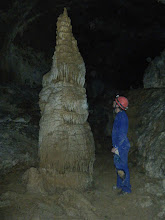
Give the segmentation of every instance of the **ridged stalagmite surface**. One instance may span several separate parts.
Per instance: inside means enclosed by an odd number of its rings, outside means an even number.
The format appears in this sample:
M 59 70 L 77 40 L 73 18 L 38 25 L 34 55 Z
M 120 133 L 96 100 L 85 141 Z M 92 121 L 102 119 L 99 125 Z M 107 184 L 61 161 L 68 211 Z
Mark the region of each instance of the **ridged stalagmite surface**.
M 70 18 L 68 17 L 66 9 L 64 9 L 64 13 L 63 14 L 59 16 L 57 23 L 57 32 L 56 43 L 55 52 L 53 58 L 53 62 L 51 70 L 49 74 L 45 75 L 44 79 L 43 81 L 44 85 L 51 82 L 53 79 L 54 83 L 55 83 L 59 81 L 67 82 L 78 85 L 83 86 L 85 82 L 85 71 L 86 73 L 84 62 L 79 51 L 77 46 L 77 42 L 74 37 L 72 33 L 72 29 L 71 22 Z
M 76 41 L 73 36 L 71 22 L 67 14 L 66 8 L 64 9 L 64 13 L 59 16 L 57 23 L 57 35 L 55 52 L 53 58 L 53 63 L 50 72 L 45 75 L 43 79 L 43 88 L 40 94 L 40 104 L 41 114 L 39 138 L 40 172 L 42 175 L 44 186 L 47 190 L 53 190 L 57 187 L 66 188 L 73 188 L 82 189 L 91 185 L 92 180 L 94 157 L 94 142 L 92 133 L 89 125 L 87 121 L 88 115 L 88 108 L 86 96 L 86 91 L 83 87 L 85 80 L 85 67 L 84 62 L 79 52 Z

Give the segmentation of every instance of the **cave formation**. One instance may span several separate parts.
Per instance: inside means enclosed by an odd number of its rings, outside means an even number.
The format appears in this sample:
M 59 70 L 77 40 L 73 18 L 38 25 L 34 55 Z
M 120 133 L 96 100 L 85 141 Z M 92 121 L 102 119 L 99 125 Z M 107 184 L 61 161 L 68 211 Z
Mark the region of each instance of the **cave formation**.
M 44 2 L 39 0 L 24 2 L 19 0 L 1 2 L 0 17 L 1 34 L 0 59 L 1 79 L 0 92 L 1 97 L 0 106 L 0 181 L 0 219 L 29 219 L 29 213 L 35 219 L 113 219 L 123 216 L 123 212 L 130 219 L 136 218 L 147 219 L 165 219 L 164 204 L 165 182 L 164 178 L 165 166 L 165 154 L 164 150 L 165 132 L 164 118 L 165 114 L 165 46 L 165 35 L 164 31 L 165 21 L 165 5 L 163 0 L 113 0 L 109 2 L 93 0 L 51 1 Z M 112 101 L 117 93 L 127 96 L 129 100 L 129 108 L 127 112 L 129 120 L 129 130 L 128 135 L 131 145 L 129 156 L 129 165 L 131 172 L 131 182 L 133 189 L 132 197 L 127 197 L 127 201 L 118 199 L 111 189 L 116 180 L 111 151 L 111 132 L 114 118 L 112 108 Z M 67 54 L 68 46 L 60 48 L 56 39 L 56 35 L 63 37 L 63 33 L 56 29 L 56 22 L 65 6 L 72 21 L 73 35 L 68 35 L 74 45 L 70 49 L 71 57 Z M 81 137 L 80 150 L 82 154 L 77 151 L 73 134 L 75 130 Z M 71 74 L 63 64 L 64 60 L 73 63 Z M 60 50 L 65 51 L 65 56 L 57 55 Z M 82 71 L 76 67 L 76 63 L 82 64 Z M 60 116 L 65 122 L 60 121 L 60 129 L 58 130 Z M 65 178 L 65 168 L 69 175 Z M 55 60 L 56 55 L 59 59 L 59 64 Z M 116 204 L 120 206 L 121 210 L 116 209 Z M 67 149 L 65 157 L 62 152 Z M 93 171 L 94 156 L 96 158 Z M 73 55 L 75 50 L 78 55 Z M 57 146 L 53 150 L 52 145 Z
M 77 46 L 77 42 L 73 36 L 70 18 L 68 17 L 66 7 L 64 13 L 59 16 L 57 23 L 57 29 L 56 46 L 51 69 L 43 78 L 43 88 L 40 93 L 40 104 L 41 114 L 39 138 L 40 171 L 42 174 L 46 187 L 49 191 L 56 188 L 67 188 L 82 189 L 91 186 L 93 179 L 93 165 L 95 157 L 95 152 L 93 136 L 89 125 L 87 121 L 88 115 L 86 93 L 84 88 L 85 78 L 85 65 Z

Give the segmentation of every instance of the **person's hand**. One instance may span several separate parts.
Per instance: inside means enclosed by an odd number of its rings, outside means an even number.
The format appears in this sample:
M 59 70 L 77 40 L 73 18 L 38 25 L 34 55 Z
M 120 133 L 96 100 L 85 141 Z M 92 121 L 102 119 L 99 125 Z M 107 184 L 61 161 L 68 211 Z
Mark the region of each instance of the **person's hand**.
M 113 152 L 114 154 L 117 149 L 113 147 L 111 150 L 112 154 Z

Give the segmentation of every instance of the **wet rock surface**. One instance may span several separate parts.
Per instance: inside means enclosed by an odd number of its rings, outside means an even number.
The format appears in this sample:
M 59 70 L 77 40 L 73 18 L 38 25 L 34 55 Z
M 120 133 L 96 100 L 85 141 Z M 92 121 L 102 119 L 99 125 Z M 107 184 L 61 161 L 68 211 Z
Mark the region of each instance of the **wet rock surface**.
M 144 88 L 165 88 L 165 50 L 159 55 L 161 56 L 156 56 L 146 69 L 144 74 L 143 85 L 144 83 Z
M 128 98 L 130 102 L 130 107 L 128 111 L 128 115 L 130 119 L 131 127 L 131 134 L 134 151 L 138 151 L 136 156 L 137 163 L 146 171 L 148 175 L 154 178 L 164 178 L 165 170 L 165 150 L 164 146 L 165 138 L 165 126 L 164 122 L 165 112 L 165 89 L 140 89 L 138 90 L 133 90 L 128 93 Z
M 22 170 L 32 166 L 36 166 L 38 159 L 38 124 L 40 115 L 39 108 L 37 103 L 38 97 L 36 90 L 37 89 L 33 90 L 29 88 L 25 88 L 17 87 L 13 85 L 0 85 L 0 98 L 1 96 L 0 105 L 0 175 L 4 175 L 10 172 L 14 169 L 20 169 Z

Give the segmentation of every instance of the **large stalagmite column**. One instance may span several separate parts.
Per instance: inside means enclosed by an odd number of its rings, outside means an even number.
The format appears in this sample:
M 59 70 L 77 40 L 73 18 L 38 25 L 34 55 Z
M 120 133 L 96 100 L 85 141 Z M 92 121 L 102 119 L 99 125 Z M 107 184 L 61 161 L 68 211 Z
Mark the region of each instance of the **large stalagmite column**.
M 68 17 L 66 9 L 64 9 L 64 13 L 59 16 L 57 23 L 57 30 L 56 45 L 54 54 L 52 67 L 49 73 L 46 74 L 43 79 L 43 88 L 40 93 L 40 103 L 41 115 L 39 137 L 39 146 L 40 166 L 39 170 L 42 175 L 43 183 L 44 187 L 51 191 L 57 187 L 82 189 L 91 185 L 92 180 L 94 157 L 94 142 L 92 133 L 89 125 L 87 121 L 88 115 L 88 108 L 86 96 L 86 91 L 84 87 L 85 77 L 85 71 L 86 73 L 84 62 L 79 52 L 76 41 L 72 33 L 72 28 L 70 18 Z

